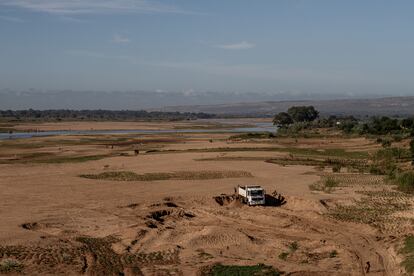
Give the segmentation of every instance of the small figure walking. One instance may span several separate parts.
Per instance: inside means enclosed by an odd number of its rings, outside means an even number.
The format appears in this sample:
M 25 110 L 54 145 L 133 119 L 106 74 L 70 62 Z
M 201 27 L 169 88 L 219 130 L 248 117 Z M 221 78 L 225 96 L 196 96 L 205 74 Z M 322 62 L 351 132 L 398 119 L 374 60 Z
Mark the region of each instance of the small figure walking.
M 368 273 L 370 272 L 370 268 L 371 266 L 369 261 L 367 261 L 365 267 L 365 272 Z

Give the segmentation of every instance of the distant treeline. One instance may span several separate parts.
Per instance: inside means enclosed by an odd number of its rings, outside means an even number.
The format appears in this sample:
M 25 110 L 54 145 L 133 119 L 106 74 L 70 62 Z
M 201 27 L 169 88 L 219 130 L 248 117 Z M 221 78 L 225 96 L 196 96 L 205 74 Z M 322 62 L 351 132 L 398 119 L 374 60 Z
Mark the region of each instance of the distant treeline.
M 371 135 L 404 135 L 414 137 L 414 117 L 400 118 L 392 118 L 384 116 L 380 117 L 372 117 L 361 120 L 351 116 L 337 117 L 339 116 L 332 116 L 320 118 L 319 113 L 313 106 L 292 106 L 285 112 L 281 112 L 275 115 L 273 119 L 273 124 L 279 127 L 279 133 L 293 134 L 308 130 L 320 128 L 336 128 L 348 134 Z
M 122 110 L 118 111 L 112 110 L 65 110 L 61 109 L 51 110 L 37 110 L 29 109 L 27 110 L 0 110 L 0 118 L 5 118 L 13 120 L 75 120 L 115 120 L 113 121 L 122 120 L 167 120 L 171 121 L 180 120 L 185 120 L 204 119 L 215 118 L 215 115 L 206 113 L 176 112 L 169 112 L 153 111 L 149 112 L 144 110 Z

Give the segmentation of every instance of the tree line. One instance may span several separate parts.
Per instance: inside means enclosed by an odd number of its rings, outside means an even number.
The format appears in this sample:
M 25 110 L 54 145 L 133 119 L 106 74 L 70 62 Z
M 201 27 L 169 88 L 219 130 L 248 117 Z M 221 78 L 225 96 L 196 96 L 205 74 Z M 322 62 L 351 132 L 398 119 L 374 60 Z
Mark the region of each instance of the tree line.
M 138 111 L 130 110 L 122 110 L 118 111 L 112 110 L 74 110 L 62 109 L 40 110 L 28 109 L 26 110 L 0 110 L 0 118 L 3 118 L 15 120 L 59 120 L 57 121 L 66 120 L 109 120 L 113 121 L 128 120 L 182 120 L 205 119 L 215 118 L 215 114 L 183 112 L 168 112 L 154 111 L 136 110 Z
M 372 117 L 364 120 L 360 120 L 352 116 L 331 116 L 320 118 L 319 113 L 313 106 L 292 106 L 285 112 L 281 112 L 275 115 L 273 119 L 273 124 L 277 126 L 283 131 L 288 130 L 292 132 L 298 132 L 305 129 L 320 128 L 330 128 L 334 127 L 348 134 L 353 134 L 351 133 L 362 135 L 366 134 L 375 135 L 387 135 L 391 134 L 400 135 L 414 136 L 414 117 L 411 117 L 402 119 L 392 118 L 384 116 L 380 117 Z
M 367 136 L 371 138 L 376 138 L 376 142 L 383 146 L 370 156 L 369 172 L 373 174 L 386 175 L 388 180 L 396 184 L 399 190 L 414 194 L 414 172 L 412 169 L 414 165 L 414 117 L 404 118 L 393 118 L 384 116 L 380 117 L 373 117 L 361 120 L 351 116 L 342 117 L 332 116 L 320 118 L 319 113 L 313 106 L 293 106 L 285 112 L 281 112 L 275 115 L 273 119 L 274 125 L 278 126 L 278 135 L 286 135 L 294 137 L 298 135 L 308 136 L 310 134 L 320 135 L 319 129 L 332 130 L 334 135 L 339 130 L 348 135 L 360 135 Z M 392 142 L 402 142 L 393 146 Z M 411 161 L 411 168 L 406 166 Z M 406 146 L 408 141 L 408 149 Z

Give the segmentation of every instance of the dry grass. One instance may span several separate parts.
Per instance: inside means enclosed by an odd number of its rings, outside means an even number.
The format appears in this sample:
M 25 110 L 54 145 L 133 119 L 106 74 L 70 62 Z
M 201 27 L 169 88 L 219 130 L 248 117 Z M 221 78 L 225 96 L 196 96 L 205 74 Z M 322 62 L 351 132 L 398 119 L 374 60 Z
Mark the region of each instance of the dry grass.
M 400 192 L 385 190 L 381 191 L 359 191 L 364 196 L 359 200 L 354 200 L 353 204 L 347 205 L 338 205 L 329 211 L 329 216 L 339 220 L 368 224 L 381 230 L 381 231 L 392 232 L 393 234 L 402 233 L 407 230 L 411 229 L 412 222 L 411 219 L 402 217 L 395 216 L 396 212 L 406 211 L 412 208 L 412 198 Z
M 204 180 L 213 179 L 230 178 L 253 177 L 253 176 L 250 172 L 240 171 L 187 171 L 167 172 L 153 173 L 137 174 L 133 172 L 127 171 L 114 171 L 112 172 L 105 172 L 98 174 L 88 174 L 80 175 L 80 177 L 99 180 L 126 181 L 148 181 L 171 180 Z
M 7 257 L 0 262 L 0 274 L 5 273 L 10 273 L 14 274 L 24 271 L 26 275 L 34 275 L 29 272 L 36 271 L 35 275 L 67 275 L 69 270 L 72 274 L 81 275 L 85 274 L 92 275 L 124 275 L 125 268 L 135 268 L 136 275 L 143 275 L 138 268 L 143 266 L 164 265 L 177 265 L 179 261 L 178 250 L 160 251 L 156 251 L 145 253 L 135 253 L 125 252 L 121 254 L 116 253 L 112 248 L 112 244 L 120 240 L 110 236 L 101 238 L 82 236 L 74 239 L 60 240 L 56 243 L 44 247 L 40 246 L 0 246 L 0 258 Z M 86 261 L 87 256 L 93 256 L 91 260 Z
M 407 202 L 397 202 L 393 196 L 378 197 L 374 195 L 370 195 L 362 198 L 361 200 L 355 201 L 355 204 L 344 206 L 339 205 L 334 209 L 330 213 L 331 216 L 337 219 L 345 221 L 351 221 L 361 223 L 369 224 L 378 228 L 382 228 L 383 224 L 390 220 L 387 218 L 394 213 L 400 211 L 408 210 L 410 206 Z
M 329 176 L 330 177 L 325 177 L 321 179 L 322 180 L 314 184 L 309 185 L 309 187 L 311 190 L 315 190 L 322 191 L 329 193 L 333 191 L 333 190 L 340 185 L 339 181 L 335 180 L 333 177 Z
M 336 187 L 351 187 L 374 186 L 384 185 L 384 176 L 376 175 L 365 174 L 345 173 L 338 174 L 334 173 L 335 174 L 321 174 L 321 180 L 313 184 L 309 185 L 309 189 L 317 191 L 321 191 L 330 192 Z
M 251 156 L 224 156 L 222 157 L 203 158 L 194 159 L 194 161 L 265 161 L 270 159 L 273 157 L 269 157 Z
M 220 148 L 199 148 L 180 150 L 160 150 L 152 152 L 154 153 L 176 153 L 199 152 L 242 152 L 255 151 L 280 152 L 284 152 L 297 155 L 304 156 L 334 157 L 338 158 L 349 159 L 365 159 L 369 157 L 369 153 L 362 151 L 347 151 L 343 149 L 320 149 L 306 148 L 284 147 L 283 148 L 277 147 L 239 147 L 235 148 L 225 147 Z
M 384 179 L 385 181 L 384 176 L 376 175 L 365 174 L 347 173 L 343 173 L 339 174 L 326 174 L 320 175 L 325 178 L 328 177 L 333 179 L 333 180 L 338 182 L 338 186 L 343 187 L 347 187 L 370 186 L 376 186 L 385 184 Z
M 337 204 L 333 207 L 329 208 L 328 216 L 343 221 L 347 221 L 368 224 L 377 228 L 383 231 L 393 232 L 394 234 L 403 232 L 411 227 L 411 219 L 397 216 L 397 212 L 408 211 L 412 205 L 412 196 L 396 190 L 391 190 L 392 187 L 386 184 L 383 176 L 363 174 L 327 174 L 322 176 L 321 181 L 314 184 L 310 185 L 310 189 L 328 192 L 332 191 L 335 187 L 350 187 L 356 189 L 356 193 L 363 196 L 359 199 L 355 199 L 347 204 L 343 202 Z M 381 186 L 382 190 L 378 190 Z

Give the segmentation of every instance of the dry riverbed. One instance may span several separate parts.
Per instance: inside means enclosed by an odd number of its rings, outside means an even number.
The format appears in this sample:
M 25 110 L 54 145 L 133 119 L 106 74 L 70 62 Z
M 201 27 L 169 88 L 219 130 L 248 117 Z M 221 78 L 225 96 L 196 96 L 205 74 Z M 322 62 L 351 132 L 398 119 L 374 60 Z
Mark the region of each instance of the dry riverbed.
M 399 253 L 405 236 L 413 232 L 412 197 L 395 190 L 383 177 L 358 172 L 370 154 L 378 148 L 378 144 L 363 138 L 316 138 L 228 139 L 232 134 L 208 133 L 176 134 L 68 136 L 45 137 L 0 142 L 0 273 L 23 273 L 27 275 L 85 274 L 96 275 L 185 275 L 209 274 L 215 264 L 246 266 L 261 264 L 290 275 L 366 275 L 402 275 L 404 255 Z M 236 200 L 218 201 L 213 198 L 222 194 L 230 195 L 237 184 L 246 185 L 253 184 L 262 185 L 269 194 L 276 190 L 287 201 L 279 206 L 247 207 Z M 152 123 L 138 126 L 127 123 L 92 123 L 84 128 L 121 129 L 126 127 L 171 128 L 171 125 Z M 338 160 L 349 166 L 334 174 L 327 160 Z M 69 129 L 81 127 L 64 123 L 60 126 L 47 124 L 42 126 L 44 130 Z

